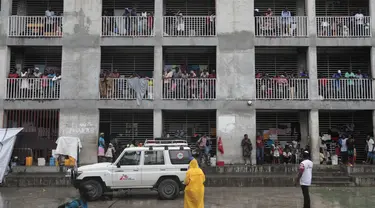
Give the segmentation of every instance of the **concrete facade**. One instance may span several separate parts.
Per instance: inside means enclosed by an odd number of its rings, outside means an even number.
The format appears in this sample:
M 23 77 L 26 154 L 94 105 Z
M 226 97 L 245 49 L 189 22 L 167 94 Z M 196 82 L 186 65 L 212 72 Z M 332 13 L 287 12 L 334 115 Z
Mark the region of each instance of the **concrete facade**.
M 162 31 L 163 9 L 163 0 L 155 0 L 155 36 L 147 38 L 111 37 L 101 38 L 101 27 L 102 0 L 64 0 L 64 37 L 51 39 L 45 38 L 11 38 L 7 36 L 8 23 L 7 19 L 11 14 L 12 1 L 6 0 L 1 0 L 0 39 L 0 62 L 3 69 L 0 74 L 3 81 L 0 81 L 0 116 L 6 109 L 60 109 L 60 136 L 69 135 L 81 137 L 84 148 L 82 152 L 82 163 L 95 163 L 96 145 L 99 128 L 99 109 L 154 109 L 154 137 L 162 136 L 162 109 L 185 109 L 189 110 L 200 109 L 217 109 L 217 135 L 223 139 L 225 153 L 217 158 L 231 164 L 241 162 L 240 142 L 243 135 L 247 133 L 255 145 L 256 127 L 256 109 L 292 109 L 311 110 L 309 114 L 303 116 L 303 137 L 310 137 L 312 146 L 316 145 L 319 129 L 318 110 L 375 110 L 374 101 L 322 101 L 318 99 L 317 90 L 312 90 L 318 88 L 317 71 L 317 47 L 324 46 L 366 46 L 371 47 L 372 74 L 375 74 L 375 38 L 318 38 L 316 35 L 315 0 L 298 0 L 298 13 L 303 14 L 305 10 L 308 17 L 308 37 L 302 38 L 261 38 L 255 37 L 254 19 L 253 15 L 254 7 L 254 0 L 234 0 L 216 1 L 217 27 L 217 37 L 163 37 Z M 57 101 L 38 102 L 34 101 L 5 101 L 5 79 L 9 68 L 10 52 L 9 46 L 36 46 L 62 46 L 62 66 L 61 99 Z M 217 99 L 213 101 L 170 101 L 161 99 L 163 59 L 163 46 L 217 46 Z M 135 101 L 99 100 L 99 74 L 100 70 L 101 46 L 154 46 L 154 101 L 143 101 L 141 105 L 137 106 Z M 255 100 L 256 87 L 255 78 L 255 46 L 299 46 L 308 47 L 306 58 L 306 67 L 309 72 L 309 91 L 310 101 L 269 101 Z M 371 15 L 375 16 L 375 1 L 370 1 Z M 372 21 L 372 31 L 375 35 L 375 21 Z M 21 15 L 25 8 L 18 8 Z M 246 101 L 252 101 L 252 105 L 248 105 Z

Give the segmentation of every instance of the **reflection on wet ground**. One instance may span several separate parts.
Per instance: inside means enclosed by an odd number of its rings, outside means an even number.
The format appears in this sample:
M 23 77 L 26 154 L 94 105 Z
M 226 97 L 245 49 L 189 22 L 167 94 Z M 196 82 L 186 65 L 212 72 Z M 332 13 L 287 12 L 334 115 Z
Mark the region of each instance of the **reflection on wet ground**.
M 302 196 L 300 188 L 238 188 L 206 188 L 205 197 L 205 208 L 212 208 L 278 208 L 302 208 Z M 71 188 L 0 188 L 0 208 L 53 208 L 78 196 L 75 189 Z M 374 207 L 375 203 L 375 199 L 374 188 L 311 188 L 312 208 L 361 208 Z M 158 200 L 156 194 L 148 191 L 133 191 L 128 195 L 119 194 L 120 196 L 111 200 L 92 202 L 89 203 L 89 208 L 105 208 L 109 207 L 114 208 L 126 207 L 143 208 L 161 207 L 166 208 L 174 208 L 183 207 L 183 195 L 177 199 L 172 201 L 164 201 Z

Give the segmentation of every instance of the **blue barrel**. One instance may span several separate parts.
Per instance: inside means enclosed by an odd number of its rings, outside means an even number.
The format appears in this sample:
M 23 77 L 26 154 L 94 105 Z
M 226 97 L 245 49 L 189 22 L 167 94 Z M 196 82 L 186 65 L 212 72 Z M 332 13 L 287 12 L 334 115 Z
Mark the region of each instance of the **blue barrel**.
M 55 158 L 54 157 L 50 157 L 49 165 L 51 166 L 55 166 Z

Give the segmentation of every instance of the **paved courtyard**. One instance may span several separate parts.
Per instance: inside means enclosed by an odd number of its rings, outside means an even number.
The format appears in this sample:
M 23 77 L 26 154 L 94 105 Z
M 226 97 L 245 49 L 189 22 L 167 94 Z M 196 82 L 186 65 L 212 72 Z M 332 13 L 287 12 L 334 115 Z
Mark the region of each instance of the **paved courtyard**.
M 205 203 L 205 208 L 289 208 L 302 208 L 302 196 L 300 188 L 206 188 Z M 53 208 L 60 204 L 77 196 L 76 190 L 72 188 L 0 188 L 0 208 Z M 362 208 L 373 207 L 375 202 L 375 196 L 371 188 L 311 188 L 312 208 Z M 183 207 L 183 198 L 182 196 L 176 200 L 170 201 L 165 201 L 157 200 L 156 194 L 145 191 L 134 191 L 128 195 L 120 194 L 112 200 L 93 202 L 89 202 L 89 208 L 121 208 L 125 207 L 140 208 L 151 208 L 155 207 L 172 208 Z

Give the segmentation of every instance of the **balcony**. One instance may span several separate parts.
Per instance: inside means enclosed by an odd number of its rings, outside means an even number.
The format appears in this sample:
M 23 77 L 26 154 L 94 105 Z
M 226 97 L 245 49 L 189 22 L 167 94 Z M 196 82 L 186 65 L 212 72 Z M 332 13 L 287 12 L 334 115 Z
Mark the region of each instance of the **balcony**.
M 62 37 L 62 27 L 63 17 L 61 16 L 48 17 L 44 16 L 9 16 L 9 29 L 8 33 L 9 37 L 27 37 L 31 38 L 42 37 L 47 38 L 58 37 Z
M 303 78 L 294 78 L 290 79 L 284 78 L 256 78 L 256 87 L 257 91 L 256 98 L 259 100 L 308 100 L 308 89 L 309 79 Z
M 319 94 L 321 99 L 328 100 L 374 100 L 373 87 L 373 79 L 329 79 L 323 78 L 319 80 Z
M 102 36 L 105 37 L 145 37 L 154 36 L 154 16 L 148 16 L 146 17 L 142 16 L 102 16 Z
M 356 38 L 371 37 L 371 26 L 370 21 L 371 17 L 367 16 L 360 19 L 356 19 L 356 17 L 352 16 L 323 16 L 325 17 L 319 16 L 321 17 L 316 17 L 317 23 L 317 33 L 318 37 L 327 38 Z
M 56 100 L 60 98 L 60 81 L 50 78 L 7 78 L 7 90 L 6 99 L 11 100 Z
M 255 32 L 257 37 L 278 37 L 282 38 L 293 37 L 307 37 L 308 33 L 307 32 L 307 16 L 294 16 L 290 17 L 272 16 L 258 16 L 254 18 L 256 23 L 255 26 Z
M 180 78 L 175 78 L 171 79 L 163 79 L 163 94 L 162 99 L 169 100 L 216 100 L 216 78 L 186 78 L 188 79 Z
M 130 87 L 127 82 L 128 78 L 107 78 L 105 82 L 104 83 L 103 78 L 102 77 L 99 85 L 100 89 L 100 99 L 103 100 L 135 100 L 137 97 L 135 90 Z M 154 93 L 153 79 L 148 79 L 148 84 L 147 89 L 143 98 L 149 100 L 153 100 L 153 91 Z
M 164 28 L 164 32 L 163 36 L 182 37 L 209 37 L 216 36 L 216 17 L 212 15 L 213 16 L 164 16 L 164 22 L 163 26 Z

